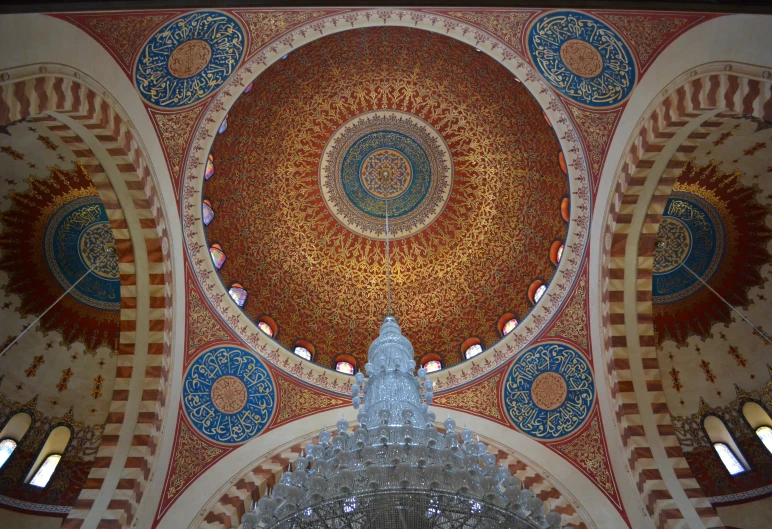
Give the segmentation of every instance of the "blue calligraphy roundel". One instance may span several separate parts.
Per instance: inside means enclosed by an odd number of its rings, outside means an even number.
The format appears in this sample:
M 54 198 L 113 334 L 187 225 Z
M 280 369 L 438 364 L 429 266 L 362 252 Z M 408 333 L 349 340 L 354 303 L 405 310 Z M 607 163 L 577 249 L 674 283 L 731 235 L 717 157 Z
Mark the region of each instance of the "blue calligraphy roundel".
M 606 107 L 616 105 L 626 100 L 636 83 L 636 68 L 632 53 L 621 37 L 606 24 L 595 18 L 580 12 L 571 11 L 549 12 L 534 22 L 528 34 L 528 49 L 533 63 L 545 79 L 558 91 L 577 102 L 592 107 Z
M 276 401 L 275 386 L 265 365 L 252 353 L 238 347 L 226 346 L 212 349 L 203 353 L 191 365 L 184 377 L 182 400 L 185 411 L 192 424 L 201 434 L 214 441 L 226 444 L 241 444 L 257 436 L 267 425 L 272 415 Z
M 552 440 L 569 435 L 582 425 L 590 413 L 594 400 L 594 381 L 591 368 L 582 354 L 567 345 L 555 343 L 538 344 L 527 350 L 513 362 L 504 383 L 503 398 L 507 417 L 522 432 L 537 439 Z

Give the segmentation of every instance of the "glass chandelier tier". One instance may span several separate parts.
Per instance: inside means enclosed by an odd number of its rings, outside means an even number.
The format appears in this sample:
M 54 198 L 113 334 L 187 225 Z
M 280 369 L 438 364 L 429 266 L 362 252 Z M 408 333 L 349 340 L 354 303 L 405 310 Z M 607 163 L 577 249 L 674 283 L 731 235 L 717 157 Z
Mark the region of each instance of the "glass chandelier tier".
M 337 434 L 322 430 L 316 444 L 310 444 L 295 462 L 295 470 L 285 472 L 270 493 L 261 499 L 243 516 L 241 529 L 271 528 L 294 529 L 317 527 L 359 529 L 400 528 L 474 528 L 557 529 L 561 527 L 561 517 L 555 510 L 545 514 L 544 504 L 503 466 L 497 466 L 494 454 L 467 429 L 457 432 L 455 421 L 449 417 L 444 421 L 445 434 L 435 428 L 436 415 L 428 409 L 433 399 L 432 384 L 421 367 L 416 378 L 413 347 L 392 316 L 386 316 L 378 336 L 368 349 L 367 382 L 363 373 L 357 373 L 352 391 L 353 406 L 358 412 L 359 428 L 348 434 L 349 424 L 344 418 L 337 422 Z

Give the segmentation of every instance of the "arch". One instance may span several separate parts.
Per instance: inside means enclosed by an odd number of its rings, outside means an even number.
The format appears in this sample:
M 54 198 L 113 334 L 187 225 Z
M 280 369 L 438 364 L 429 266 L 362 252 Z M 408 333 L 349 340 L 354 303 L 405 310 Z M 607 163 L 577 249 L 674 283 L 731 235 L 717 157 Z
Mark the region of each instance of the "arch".
M 172 266 L 168 250 L 170 243 L 163 211 L 150 165 L 132 125 L 102 87 L 79 71 L 54 64 L 5 70 L 0 85 L 0 126 L 21 119 L 30 119 L 45 125 L 70 145 L 78 160 L 87 170 L 111 220 L 121 275 L 121 312 L 122 330 L 119 341 L 119 354 L 124 360 L 118 362 L 115 382 L 129 389 L 127 395 L 111 402 L 106 429 L 119 432 L 117 445 L 100 446 L 95 455 L 101 462 L 100 468 L 92 468 L 80 495 L 90 499 L 86 502 L 78 502 L 67 517 L 78 525 L 87 517 L 94 504 L 95 491 L 104 498 L 98 515 L 111 524 L 119 516 L 133 519 L 150 473 L 136 473 L 136 464 L 151 469 L 157 454 L 166 398 L 166 385 L 171 367 L 172 320 L 165 317 L 165 310 L 171 311 L 171 297 L 166 295 L 165 287 L 171 291 Z M 121 496 L 117 504 L 121 509 L 107 511 L 106 507 L 120 483 L 137 491 L 129 500 Z M 114 479 L 105 480 L 105 468 Z M 140 408 L 150 417 L 140 417 Z M 127 457 L 132 450 L 132 461 Z
M 353 375 L 357 370 L 357 362 L 355 358 L 351 355 L 345 354 L 340 354 L 336 356 L 332 368 L 341 373 L 349 375 Z M 348 370 L 350 365 L 350 374 Z
M 311 361 L 316 353 L 315 345 L 311 341 L 303 339 L 296 339 L 293 344 L 292 351 L 299 356 L 307 360 Z M 308 354 L 307 356 L 303 351 L 304 349 Z M 301 348 L 300 352 L 297 348 Z
M 564 247 L 563 242 L 559 240 L 555 240 L 551 245 L 550 249 L 549 258 L 553 265 L 557 266 L 561 259 Z
M 707 415 L 703 420 L 702 426 L 706 434 L 712 443 L 725 468 L 733 475 L 740 472 L 731 470 L 730 465 L 725 458 L 721 444 L 729 451 L 730 457 L 734 456 L 743 468 L 741 472 L 749 470 L 750 467 L 746 459 L 736 443 L 731 433 L 727 428 L 722 419 L 715 415 Z
M 11 438 L 17 442 L 20 442 L 30 427 L 32 422 L 32 416 L 25 412 L 19 412 L 12 416 L 6 423 L 0 431 L 0 440 Z
M 759 67 L 723 62 L 706 64 L 687 72 L 675 80 L 650 106 L 630 140 L 617 172 L 608 205 L 600 259 L 600 330 L 606 374 L 624 456 L 649 514 L 661 528 L 671 516 L 679 518 L 699 517 L 704 527 L 714 527 L 719 518 L 692 476 L 677 439 L 672 433 L 670 413 L 661 388 L 662 382 L 654 343 L 651 300 L 654 245 L 663 210 L 677 177 L 696 145 L 725 120 L 741 113 L 764 119 L 772 118 L 771 86 Z M 653 474 L 645 470 L 659 467 L 661 472 Z
M 438 371 L 444 367 L 443 360 L 442 356 L 438 353 L 434 352 L 430 352 L 423 355 L 420 360 L 419 365 L 425 369 L 427 373 Z
M 771 454 L 772 452 L 772 419 L 764 408 L 756 402 L 752 401 L 746 401 L 743 405 L 741 410 L 744 417 L 760 441 Z
M 460 345 L 459 349 L 462 360 L 467 360 L 476 356 L 482 353 L 484 349 L 484 346 L 480 338 L 475 336 L 472 336 L 463 341 Z
M 69 427 L 60 425 L 52 429 L 47 437 L 45 442 L 40 450 L 36 459 L 29 471 L 24 481 L 26 483 L 31 483 L 50 456 L 57 455 L 61 458 L 68 446 L 72 435 L 72 431 Z M 52 474 L 55 469 L 59 461 L 57 460 L 54 469 L 50 469 Z M 49 479 L 45 479 L 46 484 Z
M 257 318 L 258 326 L 266 335 L 275 339 L 278 335 L 280 329 L 277 323 L 274 318 L 266 314 L 262 314 Z

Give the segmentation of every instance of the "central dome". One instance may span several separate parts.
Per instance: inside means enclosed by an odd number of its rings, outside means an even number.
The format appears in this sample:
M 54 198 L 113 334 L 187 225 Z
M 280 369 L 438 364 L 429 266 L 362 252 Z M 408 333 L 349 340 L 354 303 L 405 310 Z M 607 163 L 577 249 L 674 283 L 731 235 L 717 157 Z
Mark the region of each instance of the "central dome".
M 387 199 L 391 245 L 393 311 L 416 350 L 416 360 L 431 352 L 439 354 L 445 367 L 463 359 L 461 345 L 471 337 L 486 348 L 501 338 L 500 318 L 508 313 L 522 319 L 533 307 L 533 282 L 549 283 L 556 269 L 550 248 L 567 235 L 560 205 L 568 195 L 568 180 L 559 160 L 560 146 L 537 101 L 508 70 L 488 56 L 452 38 L 411 28 L 383 27 L 344 31 L 309 43 L 266 69 L 229 111 L 226 130 L 215 139 L 212 154 L 216 174 L 205 184 L 204 195 L 216 215 L 207 228 L 208 242 L 220 246 L 228 258 L 218 273 L 227 288 L 236 282 L 249 293 L 243 310 L 254 322 L 268 317 L 278 331 L 274 337 L 291 350 L 298 340 L 313 345 L 315 362 L 330 367 L 341 352 L 353 356 L 361 366 L 386 310 L 385 219 Z

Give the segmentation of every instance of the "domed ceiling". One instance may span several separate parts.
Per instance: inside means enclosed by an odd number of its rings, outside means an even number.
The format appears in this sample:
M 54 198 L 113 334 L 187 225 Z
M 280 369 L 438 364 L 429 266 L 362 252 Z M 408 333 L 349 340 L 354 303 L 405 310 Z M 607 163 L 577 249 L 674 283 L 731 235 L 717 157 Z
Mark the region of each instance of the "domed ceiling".
M 508 311 L 521 319 L 533 308 L 528 288 L 536 279 L 548 284 L 556 270 L 549 253 L 554 241 L 565 239 L 567 225 L 561 214 L 561 200 L 568 195 L 568 182 L 559 160 L 560 146 L 538 103 L 513 74 L 486 55 L 457 40 L 416 29 L 387 27 L 345 31 L 310 43 L 268 68 L 233 106 L 212 148 L 215 172 L 203 189 L 216 214 L 206 230 L 209 243 L 221 245 L 227 257 L 219 273 L 224 286 L 239 283 L 250 293 L 243 309 L 254 322 L 267 314 L 279 324 L 276 339 L 290 349 L 298 338 L 311 341 L 317 350 L 313 361 L 329 367 L 339 353 L 351 353 L 361 363 L 387 309 L 385 221 L 388 198 L 393 301 L 393 311 L 416 349 L 416 359 L 429 352 L 439 352 L 448 366 L 462 360 L 460 344 L 474 335 L 486 348 L 501 338 L 496 322 Z

